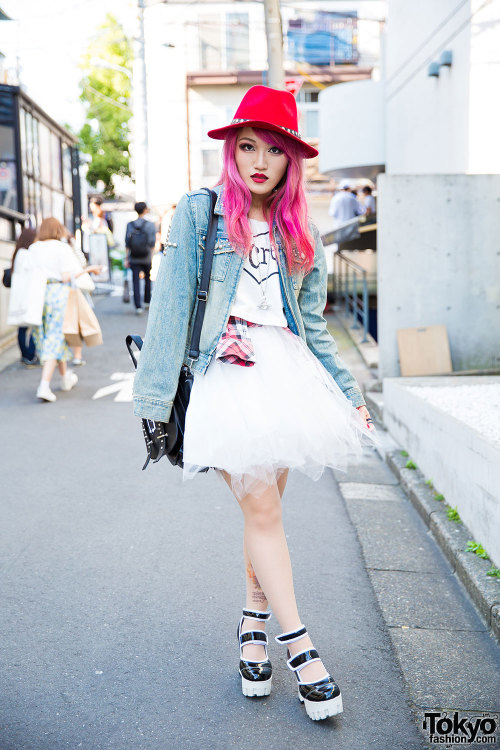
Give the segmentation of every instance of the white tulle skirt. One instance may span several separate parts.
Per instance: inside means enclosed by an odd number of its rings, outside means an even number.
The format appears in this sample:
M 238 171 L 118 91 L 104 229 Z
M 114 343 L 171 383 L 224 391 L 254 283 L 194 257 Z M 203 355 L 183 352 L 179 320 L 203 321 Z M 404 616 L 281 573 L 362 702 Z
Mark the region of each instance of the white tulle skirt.
M 256 363 L 252 366 L 245 367 L 212 358 L 205 375 L 196 372 L 185 423 L 183 480 L 191 479 L 204 466 L 214 467 L 221 478 L 220 469 L 230 474 L 233 493 L 241 500 L 248 493 L 259 495 L 287 469 L 297 469 L 317 481 L 327 467 L 343 470 L 347 465 L 361 459 L 364 447 L 376 445 L 377 439 L 373 430 L 368 431 L 361 416 L 344 395 L 334 380 L 302 340 L 287 328 L 266 325 L 247 329 L 254 346 Z

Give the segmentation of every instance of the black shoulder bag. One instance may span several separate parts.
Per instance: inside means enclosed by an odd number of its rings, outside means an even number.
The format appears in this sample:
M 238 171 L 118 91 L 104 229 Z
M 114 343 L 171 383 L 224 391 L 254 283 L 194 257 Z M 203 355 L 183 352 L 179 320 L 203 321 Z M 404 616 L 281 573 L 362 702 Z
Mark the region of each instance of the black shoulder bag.
M 157 463 L 165 454 L 173 465 L 183 468 L 183 446 L 186 414 L 193 382 L 193 374 L 187 365 L 183 364 L 181 369 L 177 391 L 173 403 L 170 418 L 167 423 L 148 419 L 142 419 L 142 427 L 147 449 L 147 458 L 143 468 L 145 470 L 150 460 Z M 208 295 L 215 242 L 217 230 L 217 219 L 214 214 L 217 195 L 214 191 L 207 189 L 211 202 L 205 247 L 201 280 L 197 293 L 198 305 L 193 325 L 189 351 L 189 357 L 195 361 L 199 356 L 199 343 Z M 141 337 L 136 335 L 127 335 L 126 344 L 135 368 L 137 368 L 137 360 L 132 350 L 133 342 L 138 350 L 142 349 L 143 342 Z M 211 467 L 206 467 L 200 470 L 206 472 Z

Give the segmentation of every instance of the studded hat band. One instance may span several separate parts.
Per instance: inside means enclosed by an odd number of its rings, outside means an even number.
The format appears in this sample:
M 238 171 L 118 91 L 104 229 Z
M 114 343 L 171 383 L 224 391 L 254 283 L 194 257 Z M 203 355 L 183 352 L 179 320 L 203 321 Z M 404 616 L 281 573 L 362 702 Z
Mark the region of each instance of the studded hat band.
M 276 127 L 278 127 L 282 130 L 287 132 L 300 139 L 301 139 L 301 136 L 299 132 L 283 126 L 276 125 Z M 247 122 L 251 122 L 254 120 L 246 119 L 234 119 L 231 121 L 231 125 L 233 125 Z

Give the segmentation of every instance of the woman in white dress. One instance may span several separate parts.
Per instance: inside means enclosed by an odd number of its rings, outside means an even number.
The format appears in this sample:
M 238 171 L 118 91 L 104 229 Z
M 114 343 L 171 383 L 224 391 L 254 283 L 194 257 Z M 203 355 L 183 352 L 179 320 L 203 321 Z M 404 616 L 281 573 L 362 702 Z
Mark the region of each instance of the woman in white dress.
M 323 665 L 300 618 L 295 597 L 290 559 L 282 522 L 281 501 L 290 469 L 297 469 L 317 480 L 327 466 L 341 468 L 362 452 L 363 443 L 373 444 L 373 425 L 358 385 L 341 360 L 322 315 L 326 301 L 326 264 L 318 230 L 309 222 L 303 185 L 304 159 L 317 155 L 317 151 L 299 138 L 295 98 L 286 92 L 255 85 L 247 92 L 230 125 L 208 133 L 212 137 L 225 140 L 223 154 L 224 163 L 215 212 L 218 216 L 218 235 L 198 360 L 193 364 L 194 381 L 185 423 L 183 476 L 187 481 L 205 467 L 213 467 L 237 498 L 244 516 L 244 552 L 246 575 L 246 603 L 238 627 L 242 692 L 250 697 L 270 694 L 273 668 L 268 658 L 265 626 L 272 609 L 284 632 L 276 640 L 288 647 L 288 665 L 297 675 L 300 700 L 313 721 L 341 713 L 342 699 L 339 687 Z M 199 278 L 206 231 L 206 193 L 197 190 L 182 197 L 174 217 L 151 305 L 148 327 L 134 385 L 135 415 L 168 422 L 180 368 L 189 339 L 189 321 L 193 321 L 197 270 Z
M 70 391 L 78 381 L 78 376 L 67 368 L 67 362 L 73 357 L 63 334 L 63 324 L 71 281 L 86 273 L 98 274 L 101 270 L 101 266 L 89 266 L 84 270 L 67 242 L 62 241 L 68 234 L 64 226 L 53 216 L 43 220 L 37 232 L 37 241 L 29 248 L 30 267 L 42 269 L 47 275 L 45 298 L 41 325 L 34 327 L 33 333 L 38 357 L 42 365 L 41 380 L 36 393 L 38 399 L 47 402 L 53 402 L 57 399 L 50 386 L 52 377 L 57 367 L 61 376 L 61 390 Z

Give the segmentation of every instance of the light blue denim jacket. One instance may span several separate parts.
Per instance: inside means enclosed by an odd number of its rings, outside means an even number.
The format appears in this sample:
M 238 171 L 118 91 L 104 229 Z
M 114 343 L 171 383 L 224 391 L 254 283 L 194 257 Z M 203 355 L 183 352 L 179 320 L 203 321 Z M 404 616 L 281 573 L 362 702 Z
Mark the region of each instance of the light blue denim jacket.
M 146 333 L 133 387 L 134 415 L 160 421 L 168 421 L 182 363 L 189 365 L 194 372 L 205 373 L 221 335 L 225 331 L 243 266 L 243 259 L 229 243 L 224 219 L 221 187 L 217 187 L 218 198 L 215 209 L 218 225 L 207 305 L 201 334 L 199 359 L 194 361 L 188 357 L 191 329 L 197 306 L 196 291 L 201 275 L 210 204 L 207 192 L 200 190 L 185 194 L 177 206 L 154 288 Z M 358 384 L 339 356 L 336 343 L 328 331 L 323 314 L 326 302 L 327 272 L 325 253 L 317 228 L 311 224 L 315 245 L 314 268 L 306 275 L 301 271 L 290 276 L 287 272 L 283 244 L 275 229 L 275 237 L 280 257 L 280 281 L 285 315 L 290 329 L 304 340 L 309 348 L 333 377 L 347 398 L 357 407 L 365 403 Z M 291 404 L 289 408 L 300 408 L 300 404 Z

